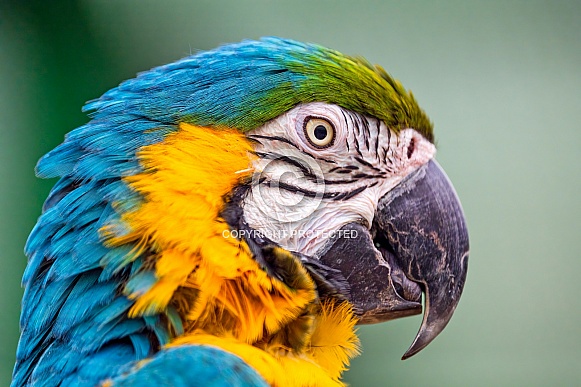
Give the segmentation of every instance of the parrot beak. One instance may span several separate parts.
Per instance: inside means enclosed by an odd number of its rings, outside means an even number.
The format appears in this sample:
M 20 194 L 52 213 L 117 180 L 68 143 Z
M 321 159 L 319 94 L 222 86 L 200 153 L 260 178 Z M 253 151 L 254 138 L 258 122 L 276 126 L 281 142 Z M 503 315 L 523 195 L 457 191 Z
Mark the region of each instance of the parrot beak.
M 466 279 L 469 243 L 466 224 L 460 202 L 450 181 L 440 166 L 433 159 L 413 172 L 379 201 L 371 230 L 359 223 L 351 223 L 344 226 L 317 258 L 319 262 L 342 273 L 347 282 L 348 291 L 345 297 L 350 301 L 362 324 L 381 322 L 397 318 L 421 313 L 421 293 L 425 294 L 424 318 L 416 338 L 402 359 L 409 358 L 427 346 L 447 325 L 458 303 Z
M 460 298 L 466 278 L 469 248 L 468 233 L 464 216 L 460 202 L 452 185 L 446 174 L 435 160 L 431 160 L 408 177 L 380 200 L 374 224 L 377 233 L 376 237 L 384 251 L 393 254 L 397 266 L 405 269 L 405 276 L 420 285 L 425 295 L 425 307 L 423 321 L 414 341 L 402 358 L 409 358 L 427 346 L 445 327 L 451 318 Z

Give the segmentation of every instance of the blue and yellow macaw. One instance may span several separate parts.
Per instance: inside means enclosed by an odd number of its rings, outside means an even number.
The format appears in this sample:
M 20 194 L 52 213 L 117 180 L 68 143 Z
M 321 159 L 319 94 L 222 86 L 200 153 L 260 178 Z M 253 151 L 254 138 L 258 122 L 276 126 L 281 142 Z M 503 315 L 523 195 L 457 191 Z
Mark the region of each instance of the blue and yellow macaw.
M 467 272 L 468 238 L 461 206 L 449 180 L 436 162 L 432 125 L 411 94 L 381 68 L 320 46 L 275 38 L 222 46 L 146 72 L 86 104 L 91 121 L 67 134 L 64 142 L 39 160 L 36 173 L 42 178 L 59 178 L 25 247 L 29 260 L 23 279 L 26 289 L 22 304 L 21 333 L 12 386 L 58 386 L 341 386 L 340 376 L 359 349 L 354 327 L 359 323 L 373 323 L 420 313 L 425 293 L 424 319 L 415 340 L 404 357 L 417 353 L 439 334 L 451 317 L 461 294 Z

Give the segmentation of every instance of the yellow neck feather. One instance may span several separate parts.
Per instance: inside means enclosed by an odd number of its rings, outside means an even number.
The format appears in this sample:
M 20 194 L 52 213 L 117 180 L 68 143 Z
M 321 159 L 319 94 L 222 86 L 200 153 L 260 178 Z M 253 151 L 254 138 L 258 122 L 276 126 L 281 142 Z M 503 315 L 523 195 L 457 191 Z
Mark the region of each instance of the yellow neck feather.
M 134 211 L 122 214 L 122 219 L 131 231 L 124 236 L 114 236 L 103 229 L 110 245 L 117 246 L 132 242 L 138 246 L 136 257 L 146 251 L 150 257 L 145 264 L 155 268 L 157 282 L 144 294 L 127 294 L 136 301 L 130 312 L 131 317 L 159 313 L 171 304 L 178 312 L 184 324 L 185 333 L 173 339 L 170 345 L 189 344 L 214 345 L 236 354 L 255 367 L 270 384 L 280 386 L 341 385 L 338 379 L 352 357 L 358 353 L 358 342 L 354 332 L 355 319 L 348 304 L 320 304 L 313 281 L 299 261 L 290 253 L 282 249 L 275 250 L 278 257 L 293 265 L 298 279 L 290 286 L 268 275 L 253 258 L 245 242 L 229 237 L 229 227 L 219 215 L 224 205 L 224 198 L 251 173 L 254 156 L 251 145 L 244 135 L 234 130 L 218 130 L 181 124 L 178 132 L 168 135 L 163 142 L 145 147 L 137 154 L 145 172 L 125 179 L 127 183 L 144 197 L 144 203 Z

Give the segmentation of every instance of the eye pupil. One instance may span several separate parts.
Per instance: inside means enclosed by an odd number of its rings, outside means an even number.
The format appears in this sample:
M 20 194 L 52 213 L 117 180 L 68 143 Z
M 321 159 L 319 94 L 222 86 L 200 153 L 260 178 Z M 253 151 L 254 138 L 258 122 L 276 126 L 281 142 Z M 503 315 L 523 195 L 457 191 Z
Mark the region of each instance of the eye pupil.
M 314 130 L 314 133 L 313 133 L 316 139 L 321 140 L 325 139 L 327 136 L 327 129 L 326 127 L 322 125 L 318 125 Z

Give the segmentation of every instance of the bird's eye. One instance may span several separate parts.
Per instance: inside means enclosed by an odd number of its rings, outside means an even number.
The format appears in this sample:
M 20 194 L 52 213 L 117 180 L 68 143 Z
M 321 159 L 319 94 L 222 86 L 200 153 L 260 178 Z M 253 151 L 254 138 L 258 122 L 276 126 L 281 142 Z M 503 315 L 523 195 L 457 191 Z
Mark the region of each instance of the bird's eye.
M 304 122 L 304 128 L 305 136 L 311 145 L 317 148 L 324 148 L 328 147 L 332 145 L 335 137 L 335 128 L 330 122 L 325 119 L 316 117 L 307 117 Z

